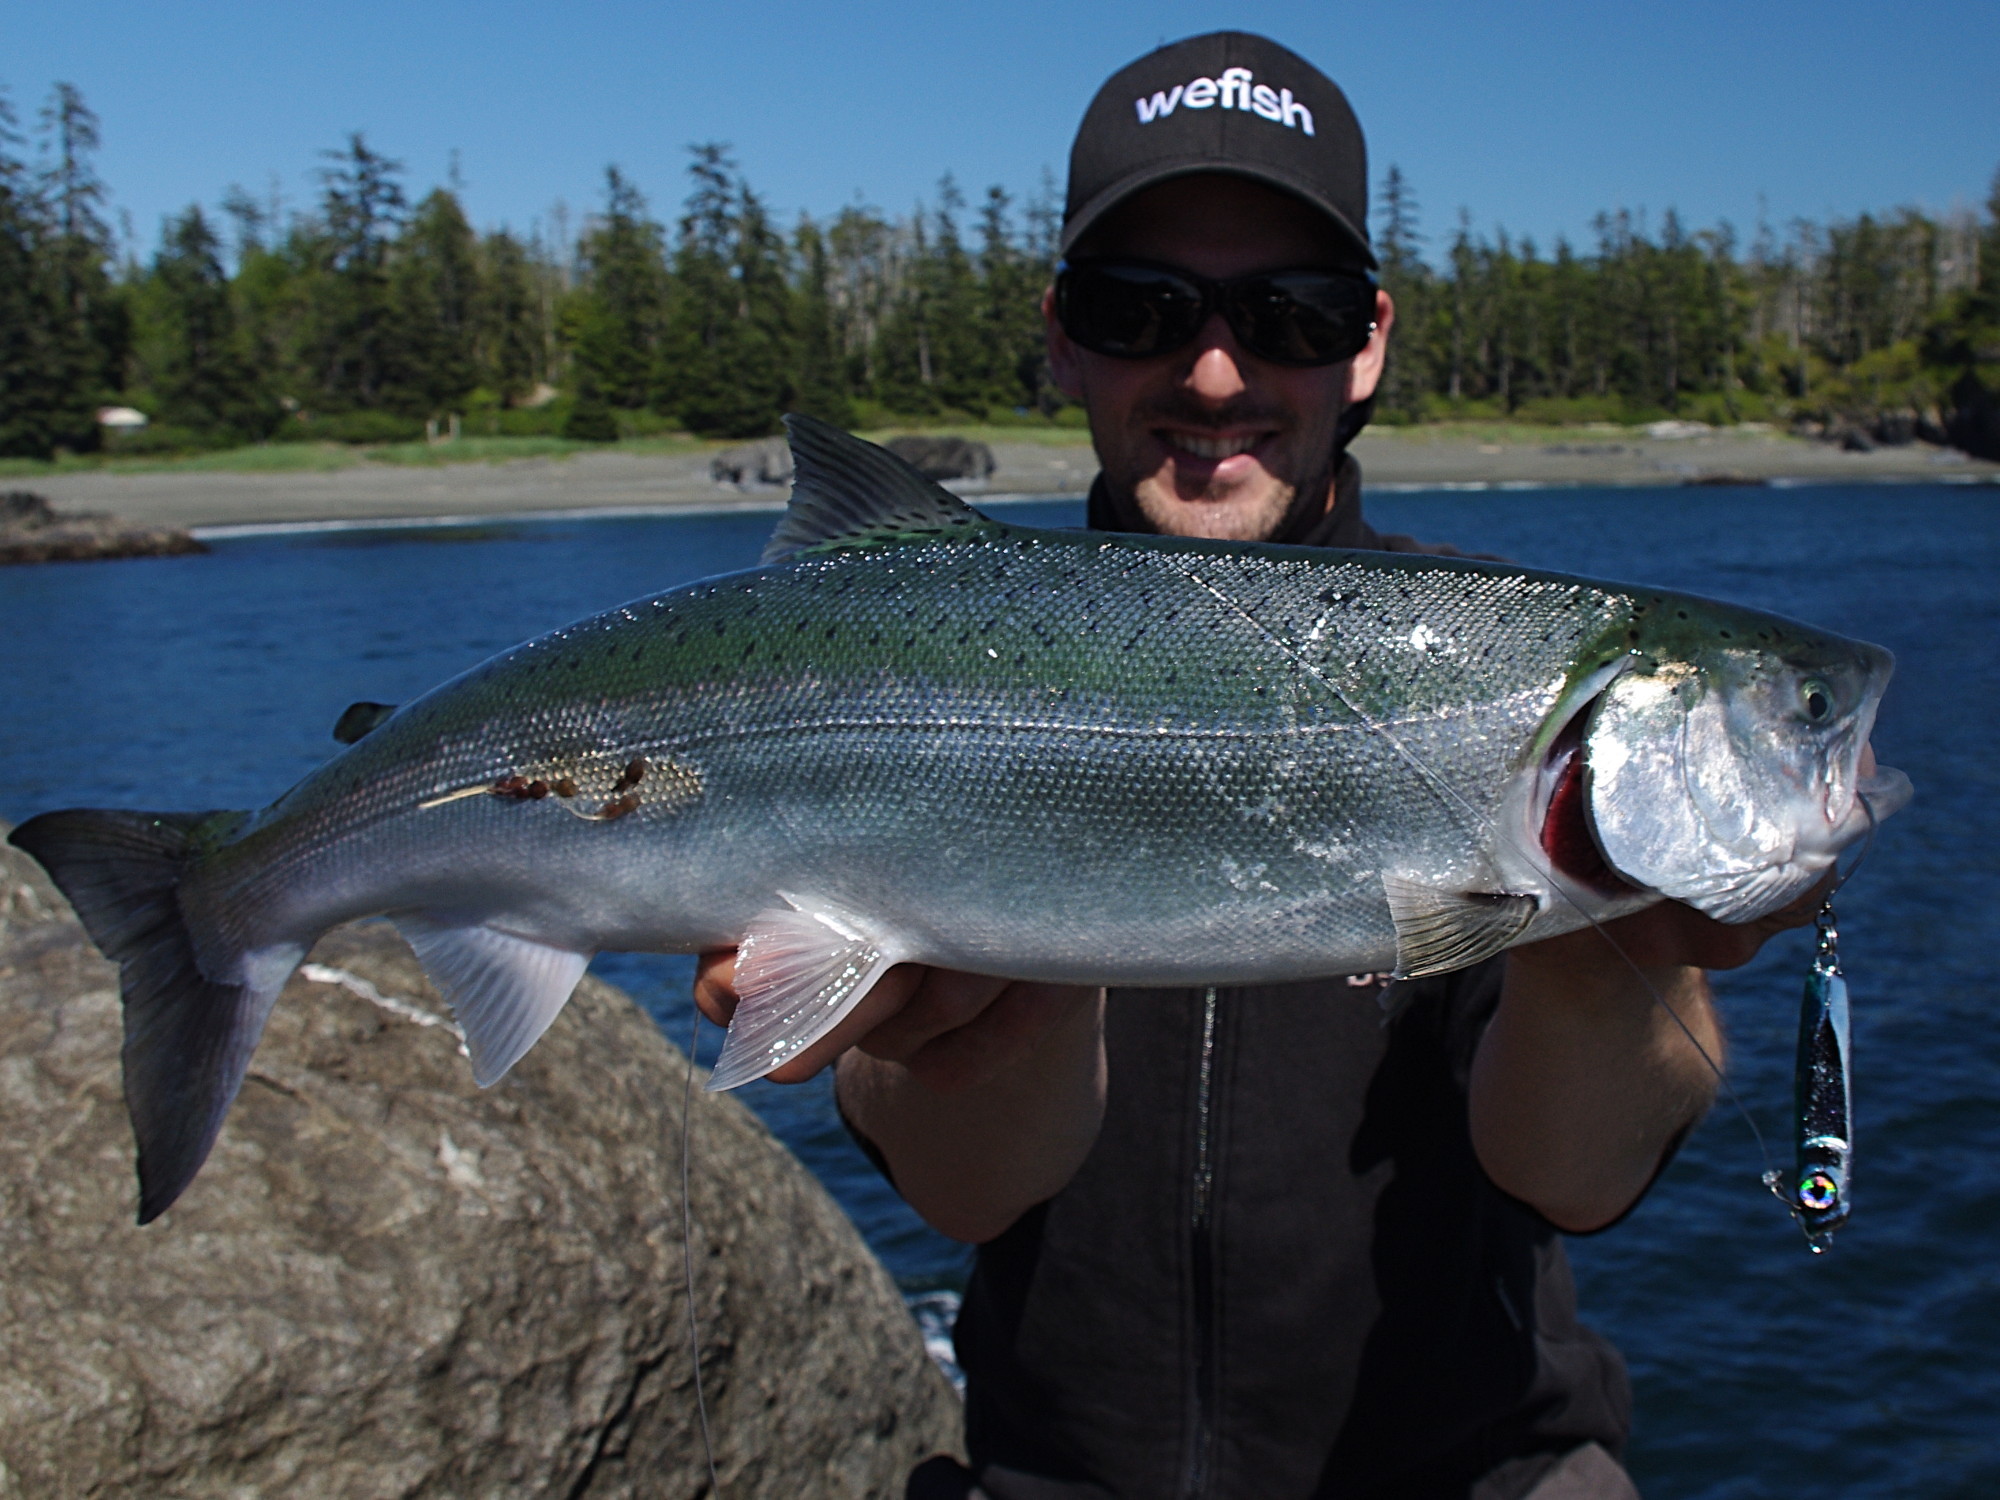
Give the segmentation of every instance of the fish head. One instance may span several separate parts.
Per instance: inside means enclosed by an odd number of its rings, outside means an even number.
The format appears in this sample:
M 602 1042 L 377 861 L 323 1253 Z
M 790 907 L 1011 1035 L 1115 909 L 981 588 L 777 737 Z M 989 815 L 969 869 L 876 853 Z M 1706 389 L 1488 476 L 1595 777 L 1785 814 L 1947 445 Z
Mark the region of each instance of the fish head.
M 1642 645 L 1593 703 L 1584 733 L 1585 803 L 1594 841 L 1611 868 L 1626 880 L 1727 922 L 1747 922 L 1780 909 L 1805 895 L 1845 850 L 1911 797 L 1903 773 L 1874 765 L 1868 743 L 1894 658 L 1881 647 L 1719 607 L 1662 609 L 1676 618 L 1670 639 Z

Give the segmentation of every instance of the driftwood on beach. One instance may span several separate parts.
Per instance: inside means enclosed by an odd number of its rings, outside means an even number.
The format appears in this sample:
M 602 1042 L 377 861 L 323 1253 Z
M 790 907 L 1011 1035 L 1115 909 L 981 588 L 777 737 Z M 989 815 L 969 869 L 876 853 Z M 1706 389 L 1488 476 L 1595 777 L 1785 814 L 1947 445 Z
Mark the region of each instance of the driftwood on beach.
M 133 524 L 107 514 L 91 512 L 62 513 L 54 510 L 46 499 L 29 491 L 0 492 L 0 565 L 206 553 L 208 548 L 184 529 L 170 526 Z

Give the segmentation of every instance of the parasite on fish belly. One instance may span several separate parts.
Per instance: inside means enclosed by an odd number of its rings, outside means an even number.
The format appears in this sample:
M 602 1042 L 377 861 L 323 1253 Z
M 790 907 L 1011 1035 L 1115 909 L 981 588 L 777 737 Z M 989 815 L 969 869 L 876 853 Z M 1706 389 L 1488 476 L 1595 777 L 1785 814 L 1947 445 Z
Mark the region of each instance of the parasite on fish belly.
M 206 1158 L 284 980 L 327 927 L 381 913 L 394 921 L 457 1016 L 481 1086 L 500 1079 L 557 1016 L 594 952 L 738 949 L 739 1007 L 708 1086 L 730 1088 L 778 1068 L 834 1028 L 895 963 L 920 962 L 1007 978 L 1097 986 L 1239 985 L 1364 973 L 1436 973 L 1672 898 L 1726 921 L 1751 921 L 1799 898 L 1861 834 L 1866 803 L 1885 817 L 1909 795 L 1898 773 L 1861 766 L 1892 659 L 1879 648 L 1725 604 L 1465 559 L 1020 528 L 989 520 L 880 449 L 808 418 L 792 418 L 796 490 L 758 568 L 663 593 L 519 646 L 396 709 L 260 812 L 63 811 L 29 819 L 11 837 L 49 871 L 125 979 L 126 1095 L 139 1148 L 142 1221 L 173 1203 Z

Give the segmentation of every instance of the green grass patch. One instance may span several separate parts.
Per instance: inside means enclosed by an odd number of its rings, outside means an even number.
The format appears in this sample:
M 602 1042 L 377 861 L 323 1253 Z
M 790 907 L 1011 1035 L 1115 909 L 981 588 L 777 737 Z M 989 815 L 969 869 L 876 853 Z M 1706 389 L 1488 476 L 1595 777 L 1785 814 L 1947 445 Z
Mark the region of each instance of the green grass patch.
M 621 453 L 645 456 L 692 454 L 718 450 L 727 444 L 694 438 L 683 432 L 624 439 L 615 443 L 580 442 L 555 436 L 491 437 L 462 437 L 456 441 L 389 444 L 360 450 L 369 461 L 409 466 L 439 466 L 458 463 L 496 463 L 535 458 L 563 458 L 580 452 Z
M 431 443 L 420 440 L 366 447 L 358 451 L 367 461 L 392 465 L 434 467 L 460 463 L 494 463 L 533 458 L 564 457 L 579 451 L 590 451 L 613 446 L 579 442 L 552 436 L 494 437 L 462 437 L 458 440 Z
M 1526 422 L 1496 419 L 1439 421 L 1404 425 L 1371 424 L 1361 435 L 1361 440 L 1402 444 L 1465 443 L 1543 446 L 1555 441 L 1638 439 L 1644 437 L 1644 428 L 1608 423 L 1593 423 L 1567 427 L 1556 427 Z
M 30 479 L 77 472 L 144 473 L 150 472 L 269 473 L 329 471 L 349 467 L 362 461 L 364 451 L 339 442 L 256 444 L 236 448 L 172 455 L 62 455 L 52 461 L 21 459 L 0 460 L 0 478 Z
M 465 435 L 456 441 L 361 444 L 328 441 L 259 443 L 230 449 L 172 454 L 120 454 L 61 455 L 56 460 L 0 459 L 0 485 L 78 472 L 292 473 L 333 471 L 365 463 L 418 467 L 565 458 L 580 452 L 679 457 L 711 454 L 735 445 L 733 441 L 699 438 L 680 431 L 659 431 L 627 436 L 615 443 L 583 443 L 552 435 Z M 1364 443 L 1546 445 L 1553 443 L 1644 441 L 1644 424 L 1603 421 L 1557 424 L 1523 419 L 1475 417 L 1400 425 L 1375 422 L 1362 434 Z M 1025 445 L 1071 449 L 1089 446 L 1088 428 L 1066 421 L 886 421 L 859 433 L 875 443 L 906 435 L 955 435 L 994 445 Z M 1685 418 L 1713 422 L 1720 437 L 1733 434 L 1719 411 L 1683 412 Z M 1773 436 L 1762 424 L 1741 436 Z

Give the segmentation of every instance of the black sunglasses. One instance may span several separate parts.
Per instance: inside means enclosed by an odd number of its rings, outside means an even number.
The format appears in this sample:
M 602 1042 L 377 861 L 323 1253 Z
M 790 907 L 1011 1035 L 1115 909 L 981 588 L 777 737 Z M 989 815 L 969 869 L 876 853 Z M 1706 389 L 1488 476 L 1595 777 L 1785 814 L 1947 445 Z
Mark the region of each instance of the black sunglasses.
M 1364 274 L 1312 269 L 1280 270 L 1217 281 L 1178 269 L 1137 260 L 1094 260 L 1058 263 L 1055 285 L 1055 313 L 1066 334 L 1082 348 L 1111 357 L 1137 359 L 1169 353 L 1190 343 L 1213 314 L 1220 311 L 1241 346 L 1251 354 L 1275 364 L 1300 367 L 1321 366 L 1351 358 L 1364 348 L 1375 331 L 1375 283 Z

